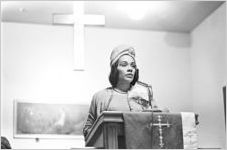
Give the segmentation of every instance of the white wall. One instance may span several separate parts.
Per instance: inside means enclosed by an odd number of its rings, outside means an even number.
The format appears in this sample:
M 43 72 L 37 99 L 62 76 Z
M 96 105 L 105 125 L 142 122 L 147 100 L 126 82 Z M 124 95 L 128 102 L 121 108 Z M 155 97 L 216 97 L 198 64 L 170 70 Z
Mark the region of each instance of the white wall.
M 227 84 L 227 77 L 226 50 L 226 4 L 224 4 L 220 7 L 197 27 L 191 34 L 192 38 L 191 59 L 192 84 L 193 96 L 193 107 L 194 111 L 198 113 L 200 122 L 199 127 L 199 143 L 200 147 L 207 148 L 224 148 L 226 139 L 225 138 L 224 115 L 224 107 L 223 102 L 222 87 Z
M 140 70 L 140 80 L 152 84 L 154 92 L 154 96 L 162 107 L 168 106 L 172 111 L 190 111 L 192 107 L 190 100 L 191 99 L 190 82 L 191 82 L 189 66 L 189 56 L 190 36 L 187 34 L 174 33 L 158 32 L 147 31 L 125 30 L 109 29 L 91 28 L 87 28 L 86 31 L 86 50 L 88 66 L 92 66 L 93 70 L 98 70 L 103 67 L 104 72 L 97 71 L 98 75 L 96 76 L 97 82 L 99 82 L 107 78 L 110 69 L 109 66 L 109 60 L 111 49 L 120 43 L 127 43 L 134 46 L 136 50 L 137 63 Z M 94 60 L 94 57 L 100 57 L 100 59 Z M 104 87 L 100 84 L 100 88 Z M 98 63 L 93 64 L 94 61 Z
M 38 149 L 45 148 L 59 148 L 84 147 L 84 140 L 54 140 L 42 139 L 37 144 L 34 139 L 13 139 L 13 100 L 22 98 L 33 101 L 38 101 L 80 103 L 90 104 L 91 96 L 97 91 L 109 86 L 108 77 L 110 69 L 109 64 L 109 58 L 112 48 L 122 43 L 131 44 L 136 48 L 136 54 L 138 65 L 140 69 L 140 80 L 149 83 L 153 84 L 154 95 L 161 107 L 168 107 L 172 111 L 176 112 L 185 111 L 193 111 L 192 107 L 190 67 L 190 59 L 189 55 L 190 45 L 190 35 L 186 34 L 146 31 L 109 29 L 86 27 L 85 32 L 85 59 L 86 67 L 84 72 L 80 72 L 72 71 L 72 58 L 73 36 L 72 27 L 66 26 L 51 26 L 28 24 L 2 23 L 2 79 L 1 120 L 1 134 L 9 139 L 13 148 L 18 149 L 34 148 Z

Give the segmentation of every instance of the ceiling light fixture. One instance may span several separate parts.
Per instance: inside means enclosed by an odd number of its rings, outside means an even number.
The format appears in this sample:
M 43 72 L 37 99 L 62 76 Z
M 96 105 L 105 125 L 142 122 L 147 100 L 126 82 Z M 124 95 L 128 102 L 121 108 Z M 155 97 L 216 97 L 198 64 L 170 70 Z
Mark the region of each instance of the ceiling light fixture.
M 148 12 L 149 11 L 154 14 L 156 14 L 162 11 L 166 8 L 166 2 L 164 1 L 122 1 L 124 2 L 119 2 L 118 7 L 118 9 L 128 15 L 131 19 L 135 20 L 139 20 L 143 19 Z
M 22 7 L 18 9 L 20 13 L 21 12 L 25 12 L 25 8 L 22 8 Z
M 140 20 L 144 17 L 147 12 L 148 8 L 146 5 L 146 3 L 137 1 L 126 1 L 124 2 L 119 2 L 118 9 L 128 15 L 131 19 L 136 20 Z

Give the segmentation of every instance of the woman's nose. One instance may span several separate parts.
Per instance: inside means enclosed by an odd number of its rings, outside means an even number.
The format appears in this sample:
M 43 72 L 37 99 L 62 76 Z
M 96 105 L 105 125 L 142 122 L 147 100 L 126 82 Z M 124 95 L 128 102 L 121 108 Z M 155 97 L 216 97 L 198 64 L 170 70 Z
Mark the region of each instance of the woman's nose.
M 133 70 L 133 68 L 132 67 L 128 67 L 127 71 L 130 72 L 134 71 Z
M 132 72 L 132 69 L 128 69 L 128 72 Z

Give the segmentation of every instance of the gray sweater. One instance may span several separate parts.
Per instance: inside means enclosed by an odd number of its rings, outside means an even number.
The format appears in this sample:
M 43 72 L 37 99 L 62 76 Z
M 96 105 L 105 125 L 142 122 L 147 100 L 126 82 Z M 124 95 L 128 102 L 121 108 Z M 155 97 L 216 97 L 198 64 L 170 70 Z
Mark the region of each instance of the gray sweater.
M 153 93 L 151 87 L 144 83 L 138 81 L 127 93 L 121 93 L 115 90 L 114 88 L 110 87 L 100 91 L 94 94 L 94 95 L 91 102 L 88 116 L 87 120 L 83 129 L 83 133 L 85 137 L 91 130 L 93 124 L 103 111 L 141 111 L 145 110 L 150 107 L 155 108 L 157 108 L 156 102 L 153 99 Z

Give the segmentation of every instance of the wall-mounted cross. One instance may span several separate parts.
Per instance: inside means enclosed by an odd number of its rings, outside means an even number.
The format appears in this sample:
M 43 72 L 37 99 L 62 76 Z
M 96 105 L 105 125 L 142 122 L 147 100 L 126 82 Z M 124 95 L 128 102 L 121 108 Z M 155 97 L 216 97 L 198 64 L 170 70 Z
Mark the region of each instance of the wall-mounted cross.
M 170 127 L 171 124 L 168 123 L 168 121 L 167 119 L 167 123 L 161 123 L 162 119 L 161 121 L 162 116 L 158 115 L 158 123 L 150 123 L 149 127 L 150 125 L 150 127 L 157 126 L 159 127 L 159 144 L 162 149 L 163 147 L 164 146 L 162 132 L 163 134 L 162 127 Z
M 74 67 L 72 68 L 75 70 L 84 70 L 85 61 L 84 50 L 84 25 L 105 25 L 105 16 L 101 15 L 84 15 L 84 2 L 82 1 L 73 1 L 73 14 L 53 14 L 53 24 L 62 25 L 74 25 L 74 37 L 73 64 Z

